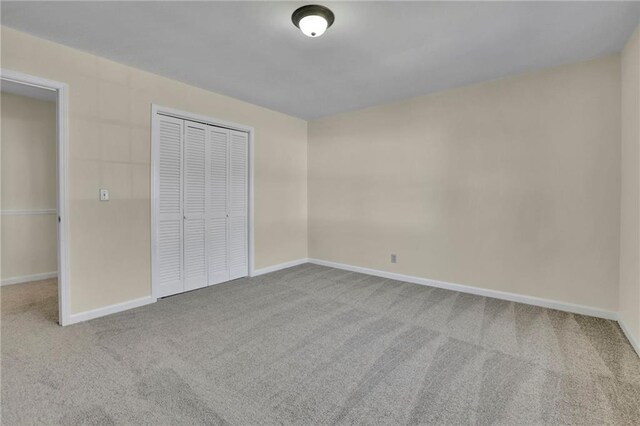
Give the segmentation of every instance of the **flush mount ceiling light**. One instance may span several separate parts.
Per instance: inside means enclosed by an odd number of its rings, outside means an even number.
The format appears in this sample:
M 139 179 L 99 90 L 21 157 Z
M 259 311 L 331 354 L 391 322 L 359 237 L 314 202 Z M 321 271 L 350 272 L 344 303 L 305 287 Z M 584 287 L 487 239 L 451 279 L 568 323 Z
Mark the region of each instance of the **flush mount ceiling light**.
M 334 23 L 334 15 L 332 11 L 326 7 L 319 5 L 306 5 L 295 10 L 292 15 L 292 22 L 297 27 L 308 37 L 319 37 Z

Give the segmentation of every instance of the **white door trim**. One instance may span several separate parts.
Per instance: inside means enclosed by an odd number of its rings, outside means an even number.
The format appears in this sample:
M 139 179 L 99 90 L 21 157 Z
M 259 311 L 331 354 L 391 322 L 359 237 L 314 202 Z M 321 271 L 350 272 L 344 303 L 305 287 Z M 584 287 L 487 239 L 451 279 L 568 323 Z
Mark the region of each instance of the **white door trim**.
M 64 326 L 70 324 L 70 283 L 68 239 L 69 228 L 68 203 L 68 84 L 37 77 L 17 71 L 0 68 L 0 79 L 30 86 L 34 86 L 56 91 L 57 96 L 56 103 L 57 137 L 57 180 L 58 198 L 57 213 L 59 218 L 58 235 L 58 282 L 59 324 Z
M 156 238 L 157 218 L 157 205 L 158 195 L 157 181 L 159 173 L 159 144 L 158 135 L 154 124 L 158 115 L 165 115 L 175 118 L 193 121 L 224 128 L 242 131 L 248 133 L 248 222 L 248 269 L 250 277 L 254 276 L 255 257 L 254 252 L 255 248 L 254 227 L 254 135 L 255 131 L 253 127 L 222 120 L 159 105 L 151 104 L 151 127 L 152 131 L 151 142 L 152 149 L 151 164 L 151 249 L 152 271 L 152 295 L 154 299 L 158 298 L 158 292 L 156 287 L 158 246 Z

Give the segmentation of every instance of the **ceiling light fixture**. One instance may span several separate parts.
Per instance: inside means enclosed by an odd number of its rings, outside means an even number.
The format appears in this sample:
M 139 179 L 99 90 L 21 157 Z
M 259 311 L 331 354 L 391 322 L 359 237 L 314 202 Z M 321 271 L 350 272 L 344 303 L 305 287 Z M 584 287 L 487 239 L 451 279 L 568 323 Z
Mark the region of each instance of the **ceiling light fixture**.
M 319 5 L 306 5 L 295 10 L 292 15 L 292 22 L 297 27 L 308 37 L 319 37 L 334 23 L 334 15 L 332 11 L 326 7 Z

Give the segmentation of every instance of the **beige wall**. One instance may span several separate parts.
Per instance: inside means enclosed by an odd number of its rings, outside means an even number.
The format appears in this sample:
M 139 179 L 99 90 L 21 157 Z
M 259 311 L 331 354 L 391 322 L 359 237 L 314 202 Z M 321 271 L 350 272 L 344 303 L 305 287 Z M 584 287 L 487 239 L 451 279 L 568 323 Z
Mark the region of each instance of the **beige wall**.
M 318 120 L 309 124 L 309 257 L 427 278 L 573 303 L 614 311 L 618 306 L 620 183 L 620 61 L 618 55 L 597 60 L 471 86 Z M 390 264 L 390 253 L 398 254 L 398 264 Z
M 38 100 L 6 93 L 2 93 L 0 98 L 1 124 L 0 148 L 1 152 L 0 178 L 1 182 L 1 205 L 3 213 L 19 210 L 31 212 L 39 210 L 56 209 L 56 110 L 55 103 Z M 47 215 L 12 215 L 3 214 L 1 218 L 1 257 L 0 264 L 1 276 L 3 280 L 57 271 L 57 234 L 56 213 Z
M 256 269 L 305 257 L 310 257 L 613 310 L 618 310 L 619 259 L 620 241 L 620 173 L 621 71 L 619 55 L 531 74 L 480 84 L 319 120 L 308 124 L 304 121 L 116 63 L 7 28 L 2 28 L 2 67 L 68 83 L 70 88 L 70 220 L 71 308 L 74 313 L 150 295 L 150 103 L 154 103 L 248 125 L 256 128 L 255 179 Z M 101 204 L 97 198 L 99 187 L 111 189 L 111 201 Z M 622 65 L 623 79 L 628 80 L 632 67 Z M 389 254 L 397 253 L 399 264 L 390 264 Z M 625 107 L 625 118 L 635 112 Z M 623 230 L 627 219 L 622 213 Z
M 620 314 L 629 332 L 640 342 L 640 26 L 629 41 L 622 54 L 622 162 L 621 166 L 622 176 L 621 206 L 620 279 Z
M 1 46 L 2 67 L 69 84 L 70 132 L 69 160 L 70 258 L 71 312 L 76 313 L 150 295 L 150 110 L 153 103 L 255 127 L 255 267 L 259 268 L 307 257 L 307 173 L 306 169 L 307 125 L 305 121 L 181 83 L 3 27 Z M 110 188 L 111 202 L 98 202 L 98 188 Z

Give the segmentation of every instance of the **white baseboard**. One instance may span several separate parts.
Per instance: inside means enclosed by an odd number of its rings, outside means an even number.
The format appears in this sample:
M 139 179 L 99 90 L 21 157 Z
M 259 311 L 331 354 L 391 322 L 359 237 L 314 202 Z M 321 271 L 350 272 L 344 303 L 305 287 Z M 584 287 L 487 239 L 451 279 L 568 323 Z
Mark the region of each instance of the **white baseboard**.
M 617 320 L 623 332 L 639 357 L 640 357 L 640 343 L 631 333 L 626 325 L 625 321 L 619 316 Z
M 70 315 L 70 319 L 68 324 L 73 324 L 105 316 L 150 304 L 156 302 L 156 300 L 150 296 L 144 297 L 124 302 L 103 307 L 75 314 Z
M 309 263 L 396 280 L 477 295 L 553 309 L 617 321 L 635 351 L 640 357 L 640 344 L 629 331 L 625 323 L 618 313 L 604 310 L 597 308 L 524 295 L 434 280 L 390 272 L 317 259 L 302 258 L 297 260 L 287 262 L 253 271 L 253 277 L 303 264 Z M 69 324 L 77 323 L 139 307 L 156 302 L 154 298 L 148 296 L 72 315 L 71 314 Z
M 48 279 L 55 278 L 59 275 L 57 271 L 53 271 L 49 272 L 42 273 L 23 276 L 2 279 L 0 283 L 1 286 L 17 284 Z
M 252 277 L 254 277 L 265 274 L 292 267 L 307 263 L 309 263 L 308 257 L 299 259 L 271 266 L 255 270 L 254 271 Z
M 596 317 L 613 320 L 618 320 L 617 312 L 608 311 L 597 308 L 569 303 L 512 293 L 452 283 L 389 272 L 344 264 L 317 259 L 309 259 L 310 263 L 356 272 L 377 276 L 384 278 L 407 282 L 461 292 L 526 304 Z
M 139 307 L 156 302 L 156 300 L 152 296 L 148 296 L 129 301 L 107 306 L 101 308 L 70 315 L 69 325 L 101 317 Z M 306 263 L 308 263 L 308 259 L 306 258 L 296 260 L 260 269 L 254 271 L 253 276 L 257 276 Z

